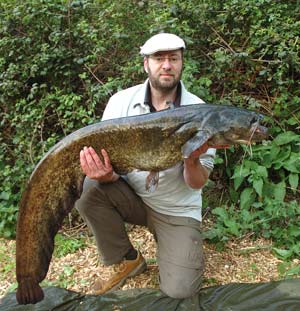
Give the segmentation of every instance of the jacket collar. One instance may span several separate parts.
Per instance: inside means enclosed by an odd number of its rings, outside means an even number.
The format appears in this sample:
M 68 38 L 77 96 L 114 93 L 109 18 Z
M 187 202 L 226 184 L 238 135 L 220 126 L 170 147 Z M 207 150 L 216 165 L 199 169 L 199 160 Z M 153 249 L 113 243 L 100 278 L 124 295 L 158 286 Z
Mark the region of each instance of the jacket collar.
M 154 112 L 156 111 L 152 104 L 151 94 L 150 89 L 150 83 L 148 78 L 144 83 L 142 89 L 143 95 L 144 93 L 144 98 L 142 102 L 137 103 L 133 106 L 137 106 L 139 105 L 143 107 L 144 108 L 148 107 L 146 108 L 150 109 L 150 112 Z M 173 103 L 175 107 L 179 107 L 181 103 L 181 98 L 183 85 L 181 81 L 180 81 L 177 88 L 177 92 L 175 102 Z

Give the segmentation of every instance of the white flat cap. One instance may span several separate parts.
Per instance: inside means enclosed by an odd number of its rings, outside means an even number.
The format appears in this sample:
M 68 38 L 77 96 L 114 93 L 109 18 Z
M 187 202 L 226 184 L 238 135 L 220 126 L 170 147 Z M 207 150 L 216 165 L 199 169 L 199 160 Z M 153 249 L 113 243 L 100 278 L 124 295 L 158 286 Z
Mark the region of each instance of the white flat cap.
M 160 33 L 153 36 L 149 39 L 146 41 L 144 45 L 140 47 L 140 54 L 144 55 L 145 56 L 161 51 L 170 51 L 180 49 L 185 49 L 185 44 L 183 40 L 179 37 L 176 35 L 168 33 Z

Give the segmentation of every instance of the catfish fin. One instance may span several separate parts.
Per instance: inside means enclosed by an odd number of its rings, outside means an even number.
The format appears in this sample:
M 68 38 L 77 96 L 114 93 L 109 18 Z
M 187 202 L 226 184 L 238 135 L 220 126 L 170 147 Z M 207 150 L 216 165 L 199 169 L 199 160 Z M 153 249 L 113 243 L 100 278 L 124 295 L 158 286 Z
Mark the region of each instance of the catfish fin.
M 199 124 L 200 123 L 194 122 L 186 122 L 188 123 L 184 123 L 181 125 L 176 130 L 176 134 L 179 134 L 183 132 L 183 133 L 186 132 L 198 132 Z
M 196 134 L 183 145 L 181 150 L 184 158 L 188 158 L 193 151 L 194 151 L 203 145 L 210 137 L 211 136 L 208 131 L 198 131 Z
M 145 187 L 148 192 L 153 193 L 157 188 L 159 180 L 159 172 L 157 171 L 150 171 L 148 177 L 147 175 Z
M 171 109 L 175 109 L 175 104 L 171 101 L 167 101 L 166 103 L 170 110 Z

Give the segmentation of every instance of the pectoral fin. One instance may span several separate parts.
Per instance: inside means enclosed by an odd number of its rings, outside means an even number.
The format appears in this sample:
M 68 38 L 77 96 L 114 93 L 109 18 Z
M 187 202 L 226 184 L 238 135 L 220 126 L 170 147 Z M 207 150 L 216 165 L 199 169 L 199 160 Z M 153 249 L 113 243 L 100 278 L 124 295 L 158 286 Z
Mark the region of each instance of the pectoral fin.
M 210 136 L 209 132 L 205 131 L 198 131 L 194 136 L 185 143 L 182 147 L 182 154 L 184 158 L 188 158 L 193 151 L 194 151 L 203 145 L 210 137 Z
M 146 183 L 145 187 L 147 191 L 151 193 L 155 191 L 157 188 L 159 180 L 159 172 L 157 171 L 150 171 L 150 172 L 146 179 Z
M 175 109 L 175 104 L 172 102 L 171 101 L 167 101 L 167 103 L 166 103 L 170 110 L 171 109 Z

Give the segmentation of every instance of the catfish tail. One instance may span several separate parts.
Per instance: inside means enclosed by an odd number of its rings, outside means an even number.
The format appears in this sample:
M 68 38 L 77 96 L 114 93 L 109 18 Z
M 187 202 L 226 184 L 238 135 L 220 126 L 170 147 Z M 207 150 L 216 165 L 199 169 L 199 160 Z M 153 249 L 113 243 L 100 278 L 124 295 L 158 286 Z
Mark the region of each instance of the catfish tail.
M 29 304 L 36 303 L 44 299 L 44 295 L 43 291 L 38 282 L 28 278 L 29 279 L 23 279 L 23 280 L 19 282 L 19 284 L 16 295 L 17 302 L 20 304 Z
M 18 215 L 23 217 L 18 220 L 17 240 L 16 263 L 16 272 L 18 284 L 16 298 L 19 304 L 34 304 L 40 301 L 45 297 L 42 289 L 39 284 L 46 276 L 48 271 L 54 247 L 54 239 L 63 222 L 63 220 L 73 207 L 76 201 L 81 195 L 84 176 L 83 175 L 72 180 L 67 187 L 62 197 L 57 199 L 55 208 L 49 208 L 49 202 L 44 202 L 44 207 L 41 201 L 41 206 L 35 206 L 35 213 L 29 215 L 28 210 L 25 213 L 26 207 L 33 203 L 27 201 L 27 196 L 22 198 L 20 207 L 23 211 Z M 54 201 L 49 200 L 52 205 Z M 31 191 L 29 186 L 27 191 Z

